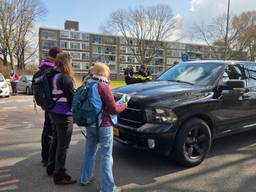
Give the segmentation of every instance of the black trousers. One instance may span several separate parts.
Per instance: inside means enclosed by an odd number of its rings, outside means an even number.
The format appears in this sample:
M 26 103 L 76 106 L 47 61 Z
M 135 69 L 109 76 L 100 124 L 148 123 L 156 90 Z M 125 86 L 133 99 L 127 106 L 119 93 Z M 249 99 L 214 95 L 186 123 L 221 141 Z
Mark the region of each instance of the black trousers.
M 42 161 L 44 162 L 48 162 L 49 152 L 51 142 L 52 134 L 52 126 L 50 118 L 48 112 L 45 111 L 45 116 L 44 125 L 41 137 L 41 144 L 42 148 L 41 153 Z
M 17 82 L 11 82 L 12 92 L 13 95 L 16 95 L 17 93 Z
M 58 114 L 49 113 L 50 118 L 53 124 L 52 129 L 53 136 L 50 148 L 48 162 L 47 168 L 54 169 L 55 172 L 61 172 L 65 171 L 65 165 L 66 161 L 67 151 L 68 148 L 70 143 L 73 130 L 73 120 L 72 116 L 56 115 Z

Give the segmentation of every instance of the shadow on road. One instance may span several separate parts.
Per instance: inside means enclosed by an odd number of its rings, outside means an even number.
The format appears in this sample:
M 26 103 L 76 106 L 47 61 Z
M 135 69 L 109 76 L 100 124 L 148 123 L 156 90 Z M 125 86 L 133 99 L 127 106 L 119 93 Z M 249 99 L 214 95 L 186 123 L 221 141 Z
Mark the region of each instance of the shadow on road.
M 114 173 L 117 185 L 124 187 L 124 191 L 141 192 L 147 191 L 150 192 L 184 192 L 219 191 L 217 192 L 235 191 L 239 192 L 242 191 L 251 192 L 256 191 L 255 178 L 256 173 L 255 170 L 256 162 L 255 158 L 256 154 L 256 130 L 227 137 L 214 141 L 211 152 L 206 160 L 199 166 L 190 169 L 181 167 L 167 159 L 148 152 L 134 150 L 117 143 L 114 146 Z M 55 186 L 52 181 L 51 177 L 46 176 L 45 169 L 40 162 L 40 148 L 38 148 L 36 155 L 34 149 L 22 152 L 21 156 L 24 157 L 23 153 L 33 154 L 24 160 L 17 163 L 11 167 L 0 167 L 0 191 L 48 192 L 55 191 L 67 192 L 76 191 L 87 191 L 96 192 L 99 186 L 99 166 L 96 167 L 96 181 L 89 186 L 83 188 L 77 184 L 70 186 Z M 83 137 L 79 136 L 77 131 L 72 140 L 72 144 L 69 150 L 67 165 L 68 170 L 74 177 L 78 179 L 80 174 L 80 167 L 84 146 Z M 9 178 L 10 183 L 8 183 L 8 176 L 1 175 L 11 175 Z

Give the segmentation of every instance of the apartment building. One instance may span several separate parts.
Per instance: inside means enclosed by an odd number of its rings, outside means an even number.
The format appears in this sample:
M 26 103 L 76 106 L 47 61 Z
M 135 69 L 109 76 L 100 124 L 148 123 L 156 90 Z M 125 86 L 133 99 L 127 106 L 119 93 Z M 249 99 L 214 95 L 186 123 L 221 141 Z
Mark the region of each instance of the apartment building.
M 48 52 L 49 49 L 54 46 L 60 46 L 65 52 L 69 52 L 71 54 L 73 61 L 72 65 L 74 70 L 77 75 L 82 75 L 87 72 L 88 68 L 96 62 L 99 61 L 104 62 L 108 64 L 113 78 L 117 79 L 122 78 L 123 71 L 127 66 L 132 65 L 138 69 L 140 65 L 129 46 L 133 46 L 136 54 L 137 52 L 137 44 L 135 40 L 131 39 L 127 42 L 125 38 L 118 36 L 83 32 L 79 31 L 79 23 L 75 21 L 66 21 L 64 29 L 40 28 L 39 31 L 39 59 L 41 60 L 47 58 Z M 209 47 L 204 45 L 175 42 L 163 42 L 163 48 L 158 50 L 156 55 L 149 65 L 150 68 L 154 74 L 159 74 L 168 68 L 176 61 L 180 61 L 181 54 L 186 51 L 189 55 L 191 60 L 202 59 L 221 59 L 224 52 L 222 47 L 214 47 L 215 50 L 210 49 Z

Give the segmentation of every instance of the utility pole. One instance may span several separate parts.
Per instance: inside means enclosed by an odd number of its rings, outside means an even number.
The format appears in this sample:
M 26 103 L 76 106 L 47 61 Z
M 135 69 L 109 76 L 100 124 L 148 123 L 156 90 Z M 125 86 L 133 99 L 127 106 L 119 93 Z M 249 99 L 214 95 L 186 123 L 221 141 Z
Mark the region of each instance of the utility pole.
M 230 13 L 230 0 L 228 0 L 227 15 L 226 27 L 225 42 L 225 52 L 224 59 L 227 60 L 227 53 L 228 39 L 229 27 Z

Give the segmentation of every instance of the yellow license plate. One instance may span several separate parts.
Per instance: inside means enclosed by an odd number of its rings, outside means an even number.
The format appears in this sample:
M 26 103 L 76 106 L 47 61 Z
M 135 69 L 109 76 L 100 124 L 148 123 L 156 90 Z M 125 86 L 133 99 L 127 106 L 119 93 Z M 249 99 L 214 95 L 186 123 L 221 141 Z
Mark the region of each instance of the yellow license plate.
M 119 129 L 114 127 L 113 129 L 114 135 L 114 136 L 119 137 L 120 133 L 119 134 Z

